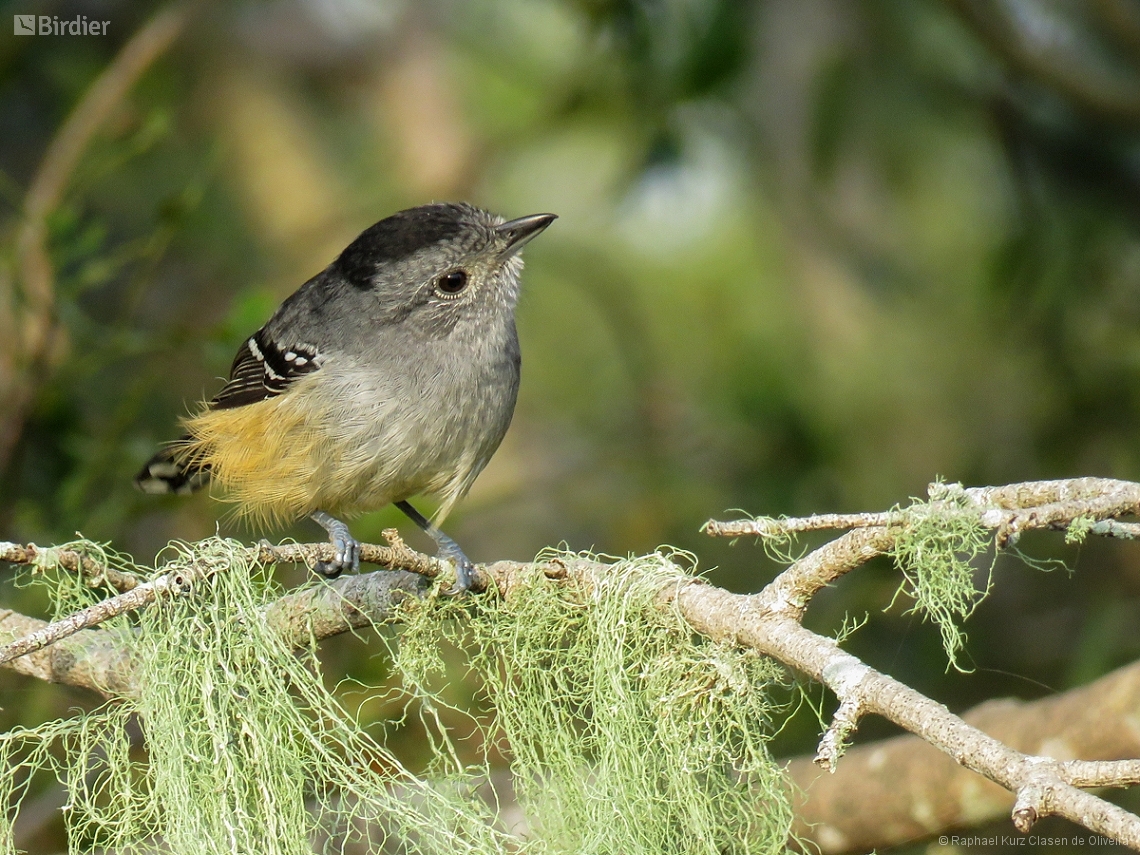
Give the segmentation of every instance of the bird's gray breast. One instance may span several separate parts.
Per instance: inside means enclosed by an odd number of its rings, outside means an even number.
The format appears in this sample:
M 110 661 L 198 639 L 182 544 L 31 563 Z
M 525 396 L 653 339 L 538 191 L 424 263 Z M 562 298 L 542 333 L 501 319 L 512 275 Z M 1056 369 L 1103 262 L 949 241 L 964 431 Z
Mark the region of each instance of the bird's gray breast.
M 427 339 L 387 329 L 374 351 L 360 356 L 331 352 L 322 368 L 327 428 L 334 435 L 331 447 L 344 450 L 338 465 L 341 478 L 359 492 L 362 506 L 373 506 L 419 494 L 464 491 L 501 442 L 512 417 L 519 383 L 519 349 L 513 321 L 462 340 L 449 337 L 441 340 Z

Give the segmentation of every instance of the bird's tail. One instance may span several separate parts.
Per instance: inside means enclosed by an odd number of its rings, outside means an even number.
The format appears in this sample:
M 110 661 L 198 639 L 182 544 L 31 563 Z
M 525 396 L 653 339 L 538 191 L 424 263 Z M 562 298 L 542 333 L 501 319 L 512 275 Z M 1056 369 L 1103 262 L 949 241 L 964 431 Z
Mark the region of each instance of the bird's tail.
M 184 453 L 185 445 L 191 438 L 187 436 L 163 448 L 148 461 L 135 478 L 135 485 L 144 492 L 150 494 L 190 494 L 208 483 L 210 479 L 210 466 L 197 463 Z

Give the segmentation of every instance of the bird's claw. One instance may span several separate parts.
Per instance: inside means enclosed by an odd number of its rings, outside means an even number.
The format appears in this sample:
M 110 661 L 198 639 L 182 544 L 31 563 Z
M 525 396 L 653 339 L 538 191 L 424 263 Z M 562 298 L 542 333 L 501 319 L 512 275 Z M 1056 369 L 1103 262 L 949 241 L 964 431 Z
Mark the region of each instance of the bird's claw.
M 337 578 L 344 570 L 350 569 L 354 572 L 359 572 L 361 545 L 351 534 L 346 524 L 322 512 L 314 513 L 312 518 L 328 531 L 330 543 L 334 546 L 334 557 L 330 562 L 318 561 L 314 566 L 314 571 L 329 579 Z
M 457 596 L 468 592 L 473 588 L 475 569 L 473 563 L 456 547 L 455 554 L 445 555 L 441 549 L 441 557 L 447 558 L 453 562 L 456 570 L 457 579 L 455 585 L 442 593 L 447 597 Z
M 457 577 L 456 584 L 444 593 L 445 596 L 455 596 L 473 590 L 475 578 L 475 567 L 455 541 L 441 531 L 406 501 L 398 501 L 393 503 L 434 540 L 437 546 L 437 557 L 451 562 L 455 566 Z

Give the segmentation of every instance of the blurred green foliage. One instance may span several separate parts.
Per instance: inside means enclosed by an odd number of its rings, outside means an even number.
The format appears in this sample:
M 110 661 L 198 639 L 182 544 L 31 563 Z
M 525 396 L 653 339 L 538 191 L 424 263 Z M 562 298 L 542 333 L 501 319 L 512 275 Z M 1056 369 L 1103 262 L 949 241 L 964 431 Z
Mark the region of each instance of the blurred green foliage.
M 703 539 L 699 524 L 736 508 L 766 514 L 883 509 L 923 492 L 935 477 L 975 484 L 1082 475 L 1140 478 L 1140 11 L 1127 0 L 863 0 L 516 0 L 252 2 L 198 6 L 190 28 L 108 117 L 48 221 L 62 343 L 36 385 L 35 403 L 2 476 L 0 536 L 52 544 L 82 533 L 148 560 L 168 539 L 234 531 L 211 498 L 156 500 L 133 491 L 132 474 L 195 401 L 215 393 L 239 342 L 361 229 L 397 209 L 432 199 L 465 198 L 509 216 L 552 210 L 560 221 L 529 248 L 520 316 L 525 376 L 509 438 L 448 526 L 476 559 L 526 558 L 556 543 L 625 555 L 667 543 L 696 552 L 722 585 L 754 591 L 774 572 L 757 549 Z M 1062 557 L 1077 573 L 1044 575 L 999 561 L 994 592 L 968 625 L 973 675 L 945 674 L 937 632 L 884 607 L 898 579 L 886 565 L 853 576 L 817 600 L 808 623 L 834 633 L 847 615 L 871 618 L 848 642 L 855 653 L 958 709 L 993 695 L 1035 696 L 1085 681 L 1139 655 L 1140 563 L 1128 545 L 1089 543 L 1077 550 L 1045 536 L 1026 539 L 1029 553 Z M 0 36 L 0 198 L 5 203 L 3 275 L 19 278 L 14 242 L 24 195 L 64 117 L 158 4 L 41 0 L 37 13 L 111 19 L 107 38 Z M 364 647 L 349 641 L 329 646 L 346 670 L 370 668 Z M 356 535 L 372 539 L 400 517 L 387 511 L 357 521 Z M 788 729 L 787 750 L 809 749 L 815 724 Z

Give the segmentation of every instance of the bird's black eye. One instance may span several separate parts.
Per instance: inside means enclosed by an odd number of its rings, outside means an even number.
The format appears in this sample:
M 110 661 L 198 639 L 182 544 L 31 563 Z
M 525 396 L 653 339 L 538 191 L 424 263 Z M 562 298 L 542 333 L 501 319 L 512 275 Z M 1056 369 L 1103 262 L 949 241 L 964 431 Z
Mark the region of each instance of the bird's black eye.
M 465 288 L 468 282 L 468 274 L 462 270 L 457 270 L 441 275 L 437 281 L 437 286 L 439 290 L 447 294 L 457 294 Z

